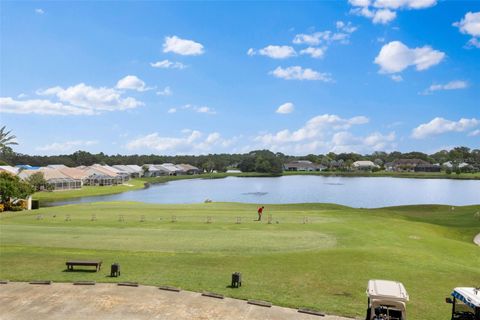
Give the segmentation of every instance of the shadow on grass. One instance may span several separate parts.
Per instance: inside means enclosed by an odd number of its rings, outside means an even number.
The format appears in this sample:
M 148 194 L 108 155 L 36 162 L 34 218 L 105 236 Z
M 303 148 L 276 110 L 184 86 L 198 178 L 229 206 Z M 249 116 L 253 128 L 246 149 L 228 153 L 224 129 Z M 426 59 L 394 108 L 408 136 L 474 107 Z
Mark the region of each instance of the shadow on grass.
M 61 272 L 76 273 L 74 272 L 83 273 L 94 273 L 98 272 L 96 270 L 82 269 L 71 269 L 73 270 L 67 269 L 65 269 Z

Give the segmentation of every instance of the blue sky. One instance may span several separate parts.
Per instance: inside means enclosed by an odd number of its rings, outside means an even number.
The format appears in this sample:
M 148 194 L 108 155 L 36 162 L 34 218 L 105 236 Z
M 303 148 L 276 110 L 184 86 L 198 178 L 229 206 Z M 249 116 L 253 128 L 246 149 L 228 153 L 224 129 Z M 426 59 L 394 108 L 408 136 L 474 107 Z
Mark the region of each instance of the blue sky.
M 296 155 L 327 152 L 420 151 L 429 153 L 459 145 L 480 148 L 480 3 L 476 1 L 398 0 L 351 0 L 347 1 L 265 2 L 73 2 L 1 2 L 0 85 L 0 123 L 13 130 L 19 143 L 15 151 L 31 154 L 59 154 L 82 150 L 112 154 L 199 154 L 225 152 L 247 152 L 254 149 L 264 148 Z

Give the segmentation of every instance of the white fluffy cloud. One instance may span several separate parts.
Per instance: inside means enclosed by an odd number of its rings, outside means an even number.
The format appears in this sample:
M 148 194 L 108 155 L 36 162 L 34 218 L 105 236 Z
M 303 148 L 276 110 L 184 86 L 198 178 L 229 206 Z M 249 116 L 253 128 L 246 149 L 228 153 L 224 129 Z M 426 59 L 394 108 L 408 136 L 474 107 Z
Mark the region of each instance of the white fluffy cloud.
M 379 9 L 381 10 L 376 10 L 372 18 L 373 23 L 376 24 L 386 24 L 396 18 L 396 12 L 392 11 L 388 9 Z
M 410 9 L 422 9 L 431 7 L 437 4 L 437 0 L 376 0 L 373 4 L 374 7 L 381 8 L 399 9 L 403 8 Z
M 293 112 L 294 110 L 294 104 L 290 102 L 288 102 L 281 105 L 277 108 L 276 113 L 283 114 L 288 114 Z
M 298 34 L 294 36 L 293 43 L 299 45 L 306 44 L 304 45 L 316 46 L 322 44 L 326 45 L 330 44 L 334 42 L 339 42 L 345 44 L 349 42 L 350 35 L 358 29 L 354 26 L 350 22 L 346 23 L 342 21 L 337 21 L 335 25 L 336 25 L 336 30 L 334 31 L 329 30 L 316 32 L 308 34 Z
M 158 133 L 152 133 L 127 142 L 125 147 L 129 150 L 143 149 L 152 150 L 166 154 L 183 154 L 187 153 L 192 154 L 202 154 L 210 152 L 214 148 L 224 148 L 230 146 L 234 139 L 225 139 L 217 132 L 205 134 L 197 130 L 187 130 L 182 130 L 183 136 L 179 137 L 174 137 L 162 136 Z
M 170 96 L 174 93 L 173 92 L 169 86 L 166 86 L 163 90 L 159 91 L 156 92 L 157 95 L 168 96 Z
M 399 41 L 393 41 L 384 45 L 375 59 L 374 62 L 380 66 L 380 73 L 395 73 L 400 72 L 410 66 L 415 66 L 417 71 L 425 70 L 441 62 L 445 57 L 445 53 L 434 49 L 429 46 L 414 48 L 408 48 L 406 45 Z
M 372 19 L 372 22 L 376 24 L 386 24 L 394 20 L 397 15 L 396 11 L 404 9 L 410 10 L 417 9 L 423 9 L 435 6 L 438 0 L 372 0 L 374 1 L 366 0 L 349 0 L 349 2 L 354 8 L 350 12 L 357 15 Z
M 300 54 L 305 54 L 309 55 L 313 58 L 323 58 L 325 54 L 327 48 L 325 47 L 315 48 L 317 47 L 309 47 L 300 51 Z
M 72 140 L 74 141 L 56 142 L 42 146 L 37 147 L 36 150 L 40 151 L 53 152 L 65 152 L 74 150 L 76 148 L 86 147 L 98 144 L 98 141 Z
M 336 115 L 324 114 L 315 117 L 307 121 L 305 125 L 297 130 L 293 131 L 286 129 L 273 134 L 269 133 L 256 137 L 256 140 L 266 144 L 277 144 L 306 141 L 305 140 L 320 138 L 327 130 L 338 130 L 347 129 L 354 125 L 366 124 L 369 121 L 367 117 L 362 116 L 345 119 Z
M 478 130 L 475 130 L 469 133 L 468 136 L 474 137 L 479 136 L 480 136 L 480 129 L 476 129 Z
M 163 46 L 163 52 L 167 53 L 170 52 L 182 55 L 200 55 L 204 53 L 204 49 L 203 45 L 199 43 L 192 40 L 182 39 L 176 36 L 166 36 Z
M 199 113 L 209 114 L 212 115 L 216 114 L 216 112 L 214 109 L 207 106 L 199 106 L 190 104 L 186 104 L 178 108 L 171 108 L 166 112 L 171 113 L 175 113 L 180 110 L 190 110 Z
M 395 75 L 391 75 L 391 79 L 396 82 L 401 82 L 403 81 L 403 77 L 400 75 L 393 74 Z
M 349 132 L 345 131 L 340 132 L 336 133 L 332 136 L 330 151 L 338 153 L 347 152 L 353 152 L 362 153 L 374 151 L 381 151 L 390 149 L 396 146 L 394 142 L 396 138 L 395 132 L 391 132 L 385 135 L 378 132 L 372 133 L 366 136 L 356 136 Z
M 296 53 L 294 49 L 290 46 L 284 46 L 270 45 L 258 50 L 258 54 L 272 58 L 277 59 L 283 59 L 291 57 L 296 56 Z M 253 55 L 254 51 L 249 53 L 249 55 Z
M 324 114 L 315 117 L 309 120 L 301 127 L 293 131 L 287 129 L 279 131 L 275 133 L 264 133 L 254 138 L 258 148 L 267 148 L 271 150 L 285 152 L 291 154 L 319 153 L 332 151 L 339 152 L 368 152 L 393 148 L 395 140 L 395 133 L 383 134 L 376 132 L 363 136 L 356 136 L 348 131 L 351 127 L 368 124 L 369 120 L 367 117 L 361 116 L 350 118 L 342 118 L 336 115 Z
M 143 103 L 131 97 L 123 97 L 121 92 L 113 88 L 109 88 L 103 87 L 97 88 L 81 83 L 77 85 L 69 87 L 65 89 L 59 86 L 37 91 L 37 95 L 48 96 L 55 96 L 62 102 L 70 104 L 74 106 L 91 110 L 95 113 L 103 111 L 114 111 L 132 109 L 143 105 Z
M 451 81 L 445 84 L 434 84 L 432 85 L 421 93 L 426 95 L 431 94 L 436 91 L 447 90 L 453 90 L 464 89 L 468 87 L 468 83 L 466 81 L 456 80 L 455 81 Z
M 332 82 L 331 75 L 327 73 L 323 73 L 313 70 L 309 68 L 303 68 L 300 66 L 292 66 L 287 68 L 277 67 L 275 70 L 271 71 L 271 74 L 278 78 L 289 80 L 317 80 L 327 82 Z
M 125 97 L 123 92 L 116 88 L 98 87 L 89 86 L 83 83 L 66 88 L 58 86 L 36 91 L 37 95 L 50 98 L 41 98 L 22 100 L 17 100 L 10 97 L 0 97 L 0 112 L 8 113 L 27 114 L 56 115 L 94 115 L 109 111 L 121 111 L 138 107 L 144 105 L 142 102 L 132 97 Z
M 0 112 L 6 113 L 23 114 L 55 115 L 91 115 L 96 114 L 94 110 L 81 107 L 76 107 L 71 105 L 67 105 L 60 102 L 53 102 L 49 100 L 43 99 L 16 100 L 10 97 L 0 97 Z
M 35 13 L 41 15 L 42 15 L 46 12 L 42 9 L 40 8 L 36 8 L 38 9 L 35 9 Z
M 140 91 L 141 92 L 149 90 L 151 88 L 147 88 L 145 82 L 136 76 L 132 75 L 128 75 L 118 81 L 116 87 L 118 89 L 123 89 Z
M 150 63 L 151 66 L 155 68 L 170 69 L 185 69 L 187 66 L 184 64 L 180 62 L 176 62 L 165 59 L 165 60 L 154 62 L 156 63 Z
M 429 122 L 422 124 L 412 130 L 412 137 L 416 139 L 423 139 L 432 136 L 450 132 L 463 132 L 476 127 L 480 126 L 480 120 L 474 118 L 468 119 L 463 118 L 457 121 L 453 121 L 445 119 L 440 117 L 436 117 Z
M 462 33 L 472 36 L 468 43 L 469 46 L 473 46 L 479 48 L 480 48 L 480 43 L 478 39 L 480 36 L 480 12 L 467 12 L 462 20 L 453 24 L 455 26 L 459 28 Z

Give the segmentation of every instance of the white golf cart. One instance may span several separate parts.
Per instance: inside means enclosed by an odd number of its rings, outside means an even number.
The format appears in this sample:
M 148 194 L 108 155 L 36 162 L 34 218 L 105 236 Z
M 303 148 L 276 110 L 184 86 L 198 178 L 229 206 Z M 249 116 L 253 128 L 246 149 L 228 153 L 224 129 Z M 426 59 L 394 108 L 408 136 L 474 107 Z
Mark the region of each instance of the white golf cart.
M 463 287 L 455 288 L 451 294 L 453 300 L 450 298 L 446 298 L 446 302 L 452 304 L 452 313 L 451 320 L 480 320 L 480 288 Z
M 395 281 L 379 280 L 370 280 L 368 283 L 368 287 L 366 292 L 368 297 L 368 306 L 366 320 L 406 320 L 406 302 L 409 301 L 409 296 L 403 284 Z

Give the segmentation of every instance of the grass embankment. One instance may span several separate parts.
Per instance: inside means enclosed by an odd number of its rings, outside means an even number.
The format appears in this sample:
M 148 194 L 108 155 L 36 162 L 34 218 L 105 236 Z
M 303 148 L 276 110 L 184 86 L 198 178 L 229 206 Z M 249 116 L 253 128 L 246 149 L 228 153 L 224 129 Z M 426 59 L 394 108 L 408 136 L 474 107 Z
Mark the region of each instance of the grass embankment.
M 97 196 L 113 194 L 144 188 L 145 183 L 164 183 L 170 181 L 189 179 L 211 179 L 224 178 L 228 176 L 249 177 L 256 177 L 273 176 L 257 173 L 211 173 L 213 174 L 191 175 L 169 176 L 153 177 L 149 178 L 145 177 L 137 179 L 131 179 L 122 185 L 110 186 L 85 186 L 80 189 L 48 192 L 46 191 L 38 192 L 33 195 L 33 199 L 38 199 L 41 204 L 51 202 L 93 196 Z
M 36 279 L 50 279 L 55 281 L 95 280 L 100 282 L 133 281 L 153 285 L 168 284 L 195 291 L 214 291 L 238 298 L 267 300 L 279 305 L 294 307 L 305 306 L 340 315 L 363 316 L 366 305 L 365 288 L 368 280 L 377 278 L 397 280 L 404 283 L 411 297 L 408 307 L 409 318 L 427 320 L 447 319 L 451 307 L 443 302 L 455 286 L 480 286 L 480 248 L 472 243 L 473 236 L 480 231 L 480 221 L 474 217 L 480 206 L 456 207 L 454 211 L 448 206 L 414 206 L 371 209 L 356 209 L 334 205 L 311 204 L 267 206 L 264 220 L 272 213 L 273 224 L 254 222 L 256 206 L 251 204 L 216 203 L 188 205 L 160 205 L 114 202 L 44 208 L 34 212 L 4 213 L 0 220 L 0 278 L 21 281 Z M 65 261 L 69 259 L 95 259 L 103 259 L 104 266 L 101 272 L 65 272 Z M 239 289 L 227 289 L 233 271 L 243 272 L 244 286 Z M 119 279 L 108 277 L 109 265 L 114 262 L 121 263 L 122 275 Z M 237 216 L 242 217 L 242 224 L 235 224 Z M 206 223 L 208 216 L 212 217 L 212 223 Z M 91 221 L 92 214 L 96 215 L 97 221 Z M 72 221 L 64 221 L 68 213 Z M 303 224 L 304 217 L 308 217 L 308 224 Z M 143 214 L 146 222 L 139 222 Z M 173 214 L 178 222 L 171 222 Z M 124 221 L 119 221 L 119 215 L 123 215 Z
M 309 175 L 332 176 L 355 177 L 385 177 L 408 178 L 431 179 L 449 179 L 472 180 L 476 180 L 480 179 L 480 172 L 474 173 L 462 173 L 458 174 L 454 173 L 448 174 L 444 172 L 390 172 L 386 171 L 368 172 L 356 171 L 352 172 L 332 171 L 308 172 L 290 171 L 286 171 L 283 175 Z

